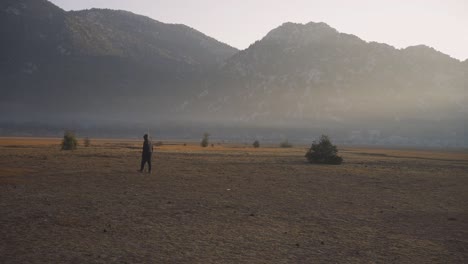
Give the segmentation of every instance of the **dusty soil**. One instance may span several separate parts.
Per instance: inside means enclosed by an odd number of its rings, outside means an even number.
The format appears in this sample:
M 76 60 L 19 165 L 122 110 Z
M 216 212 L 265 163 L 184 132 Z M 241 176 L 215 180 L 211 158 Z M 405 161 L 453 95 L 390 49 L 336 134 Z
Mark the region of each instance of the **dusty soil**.
M 273 147 L 254 149 L 247 146 L 217 145 L 204 149 L 194 145 L 166 145 L 158 147 L 153 160 L 154 174 L 141 174 L 136 171 L 139 165 L 141 141 L 92 140 L 92 147 L 69 151 L 59 151 L 59 139 L 3 139 L 0 144 L 0 263 L 322 263 L 468 263 L 468 152 L 456 152 L 372 149 L 340 149 L 345 162 L 342 166 L 313 165 L 305 162 L 305 148 L 278 149 Z

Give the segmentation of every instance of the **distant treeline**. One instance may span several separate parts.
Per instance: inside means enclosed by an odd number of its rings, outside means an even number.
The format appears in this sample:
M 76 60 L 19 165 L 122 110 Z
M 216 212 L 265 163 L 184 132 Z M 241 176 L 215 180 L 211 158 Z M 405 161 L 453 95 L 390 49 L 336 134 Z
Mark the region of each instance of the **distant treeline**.
M 0 136 L 26 136 L 49 137 L 62 137 L 65 130 L 74 131 L 78 137 L 107 138 L 132 138 L 139 139 L 142 133 L 150 132 L 154 139 L 199 140 L 202 133 L 209 131 L 212 142 L 227 142 L 246 143 L 251 144 L 256 138 L 264 143 L 271 143 L 275 144 L 287 140 L 293 144 L 309 144 L 317 135 L 324 134 L 330 135 L 337 144 L 344 145 L 404 146 L 411 147 L 439 147 L 464 148 L 468 147 L 468 136 L 464 130 L 463 124 L 458 125 L 460 131 L 444 130 L 444 124 L 434 125 L 409 121 L 395 124 L 382 124 L 381 129 L 368 128 L 363 125 L 330 125 L 326 127 L 292 127 L 288 128 L 282 127 L 259 127 L 236 124 L 230 126 L 213 123 L 162 123 L 158 124 L 111 122 L 72 122 L 56 124 L 49 124 L 37 122 L 0 122 Z

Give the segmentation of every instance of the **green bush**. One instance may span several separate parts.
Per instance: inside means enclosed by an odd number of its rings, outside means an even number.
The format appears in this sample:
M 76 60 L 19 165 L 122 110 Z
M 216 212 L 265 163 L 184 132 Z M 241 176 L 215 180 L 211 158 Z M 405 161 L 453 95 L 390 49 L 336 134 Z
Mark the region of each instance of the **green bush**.
M 280 147 L 283 148 L 291 148 L 294 146 L 290 143 L 289 143 L 287 139 L 286 140 L 280 143 Z
M 64 134 L 63 141 L 62 139 L 61 149 L 64 150 L 74 150 L 77 148 L 78 142 L 78 141 L 73 132 L 69 131 L 66 131 Z
M 207 147 L 209 144 L 209 135 L 210 137 L 209 133 L 204 133 L 203 138 L 200 144 L 203 147 Z
M 258 140 L 255 140 L 253 143 L 253 147 L 255 148 L 259 148 L 260 146 L 260 144 Z
M 337 155 L 338 151 L 336 146 L 332 144 L 328 136 L 322 135 L 319 142 L 313 141 L 311 148 L 307 152 L 305 156 L 310 163 L 336 164 L 341 164 L 343 160 L 340 156 Z

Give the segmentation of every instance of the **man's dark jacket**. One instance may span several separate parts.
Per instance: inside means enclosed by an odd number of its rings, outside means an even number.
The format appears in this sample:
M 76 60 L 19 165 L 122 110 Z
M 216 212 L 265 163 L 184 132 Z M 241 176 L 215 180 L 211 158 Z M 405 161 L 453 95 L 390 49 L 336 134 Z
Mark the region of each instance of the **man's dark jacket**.
M 146 155 L 148 155 L 152 153 L 153 151 L 153 147 L 151 141 L 147 140 L 145 140 L 143 146 L 143 153 L 141 154 Z

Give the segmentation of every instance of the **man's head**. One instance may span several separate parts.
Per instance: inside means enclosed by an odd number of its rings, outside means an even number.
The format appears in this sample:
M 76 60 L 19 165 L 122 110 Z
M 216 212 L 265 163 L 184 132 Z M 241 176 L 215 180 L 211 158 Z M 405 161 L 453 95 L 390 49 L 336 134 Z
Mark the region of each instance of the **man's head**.
M 148 135 L 146 134 L 143 136 L 144 140 L 148 140 Z

